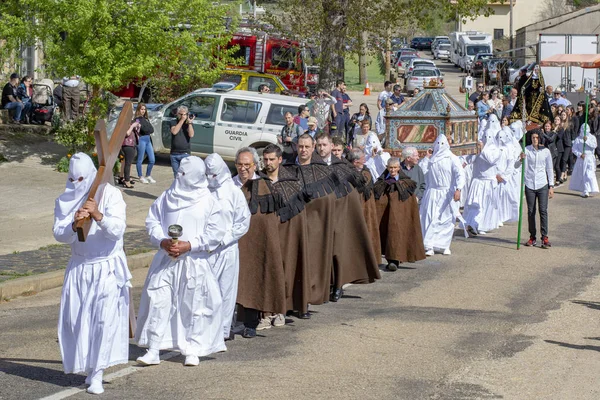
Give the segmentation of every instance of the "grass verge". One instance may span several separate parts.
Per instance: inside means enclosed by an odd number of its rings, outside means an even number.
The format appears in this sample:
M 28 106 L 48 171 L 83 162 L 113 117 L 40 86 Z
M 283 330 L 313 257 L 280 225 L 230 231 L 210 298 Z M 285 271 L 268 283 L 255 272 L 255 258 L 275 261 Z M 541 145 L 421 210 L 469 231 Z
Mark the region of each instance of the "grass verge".
M 359 75 L 358 60 L 351 57 L 345 57 L 345 82 L 349 91 L 360 91 L 364 89 L 363 85 L 359 83 Z M 372 91 L 376 88 L 383 87 L 384 77 L 380 72 L 376 55 L 369 55 L 367 58 L 367 79 L 370 85 Z

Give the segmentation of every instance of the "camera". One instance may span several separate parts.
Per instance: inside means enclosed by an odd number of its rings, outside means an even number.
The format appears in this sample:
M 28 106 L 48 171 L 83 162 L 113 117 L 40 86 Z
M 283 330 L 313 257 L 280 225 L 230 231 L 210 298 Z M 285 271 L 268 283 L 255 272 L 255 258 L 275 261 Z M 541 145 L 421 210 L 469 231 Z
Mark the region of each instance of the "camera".
M 188 114 L 188 119 L 191 120 L 193 120 L 195 117 L 195 115 L 191 113 Z

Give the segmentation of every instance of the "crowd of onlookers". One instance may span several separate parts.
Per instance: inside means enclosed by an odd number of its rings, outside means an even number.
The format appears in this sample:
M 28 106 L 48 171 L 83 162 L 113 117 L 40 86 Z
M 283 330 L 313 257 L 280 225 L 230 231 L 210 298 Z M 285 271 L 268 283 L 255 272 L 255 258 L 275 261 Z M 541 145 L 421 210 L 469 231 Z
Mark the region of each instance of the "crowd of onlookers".
M 2 109 L 8 110 L 10 115 L 9 123 L 18 124 L 37 124 L 46 122 L 50 119 L 43 116 L 52 115 L 56 109 L 60 109 L 65 120 L 75 120 L 79 115 L 81 92 L 80 86 L 82 81 L 79 76 L 66 77 L 54 87 L 46 85 L 34 85 L 32 76 L 26 75 L 21 77 L 16 73 L 12 73 L 2 92 L 1 103 Z M 42 86 L 46 92 L 44 98 L 45 100 L 43 104 L 35 103 L 34 86 Z M 36 110 L 46 108 L 40 117 L 36 118 Z

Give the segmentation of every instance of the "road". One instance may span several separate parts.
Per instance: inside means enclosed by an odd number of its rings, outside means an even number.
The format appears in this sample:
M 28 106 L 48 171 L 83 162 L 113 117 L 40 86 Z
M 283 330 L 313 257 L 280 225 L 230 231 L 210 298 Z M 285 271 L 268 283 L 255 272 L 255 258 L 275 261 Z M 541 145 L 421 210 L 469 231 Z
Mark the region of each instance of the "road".
M 131 343 L 129 365 L 112 367 L 105 375 L 105 399 L 325 399 L 334 398 L 357 399 L 599 399 L 600 393 L 596 373 L 600 367 L 600 327 L 597 321 L 600 305 L 599 233 L 595 226 L 600 217 L 599 198 L 582 199 L 562 186 L 549 204 L 551 249 L 529 248 L 515 249 L 516 225 L 510 224 L 484 237 L 466 239 L 457 231 L 450 256 L 437 255 L 394 272 L 382 271 L 383 278 L 374 284 L 349 286 L 342 301 L 312 308 L 312 320 L 289 318 L 285 327 L 261 331 L 256 339 L 237 338 L 228 344 L 228 351 L 202 359 L 199 367 L 183 367 L 183 357 L 163 351 L 164 360 L 159 366 L 140 368 L 133 361 L 144 351 Z M 0 399 L 88 399 L 81 376 L 63 374 L 57 343 L 56 326 L 61 289 L 53 289 L 31 297 L 22 297 L 0 304 Z M 134 271 L 134 301 L 137 307 L 147 268 Z M 143 222 L 143 204 L 138 202 L 132 216 L 135 225 Z M 459 81 L 457 71 L 447 65 L 446 82 Z M 159 177 L 168 179 L 168 165 L 159 165 Z M 32 204 L 33 189 L 28 187 L 24 202 Z M 148 203 L 161 186 L 151 186 Z M 65 177 L 50 183 L 58 187 Z M 36 162 L 30 158 L 20 168 Z

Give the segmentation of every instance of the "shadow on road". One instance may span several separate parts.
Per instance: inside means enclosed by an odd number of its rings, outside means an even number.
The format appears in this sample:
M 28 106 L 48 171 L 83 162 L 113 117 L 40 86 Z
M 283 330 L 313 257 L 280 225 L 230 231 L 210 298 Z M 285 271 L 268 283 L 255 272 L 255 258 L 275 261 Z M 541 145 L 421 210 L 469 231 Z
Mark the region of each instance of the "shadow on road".
M 576 304 L 583 305 L 591 309 L 598 310 L 600 310 L 600 302 L 595 302 L 580 300 L 573 300 L 572 303 Z
M 26 364 L 27 362 L 31 363 L 62 364 L 62 362 L 54 360 L 24 359 L 12 358 L 0 359 L 0 371 L 7 374 L 24 378 L 30 380 L 44 382 L 63 387 L 77 387 L 83 385 L 85 381 L 84 375 L 66 374 L 61 370 L 52 369 L 43 367 Z
M 580 345 L 572 344 L 564 342 L 549 340 L 543 340 L 546 342 L 551 344 L 555 344 L 559 346 L 573 349 L 582 350 L 591 350 L 600 352 L 600 346 L 584 345 Z

